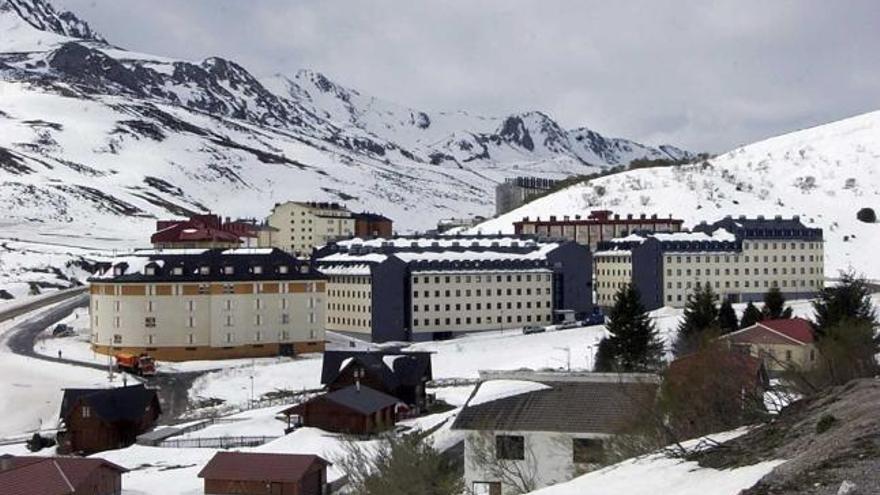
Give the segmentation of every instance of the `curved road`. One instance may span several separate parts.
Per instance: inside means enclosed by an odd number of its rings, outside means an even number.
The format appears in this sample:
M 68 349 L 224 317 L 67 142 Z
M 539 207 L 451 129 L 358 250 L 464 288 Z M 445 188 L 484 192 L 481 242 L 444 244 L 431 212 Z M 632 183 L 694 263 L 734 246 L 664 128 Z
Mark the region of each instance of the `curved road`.
M 59 301 L 65 301 L 48 310 L 19 322 L 8 330 L 4 340 L 13 353 L 40 360 L 106 371 L 108 366 L 98 364 L 73 360 L 40 354 L 34 351 L 36 339 L 43 331 L 72 314 L 75 309 L 88 306 L 89 300 L 88 295 L 77 291 L 61 294 L 54 298 L 47 298 L 0 313 L 0 321 L 11 319 Z M 159 372 L 157 376 L 147 379 L 146 383 L 158 388 L 161 403 L 163 407 L 163 416 L 166 421 L 177 417 L 188 408 L 188 392 L 194 380 L 205 372 L 163 373 Z

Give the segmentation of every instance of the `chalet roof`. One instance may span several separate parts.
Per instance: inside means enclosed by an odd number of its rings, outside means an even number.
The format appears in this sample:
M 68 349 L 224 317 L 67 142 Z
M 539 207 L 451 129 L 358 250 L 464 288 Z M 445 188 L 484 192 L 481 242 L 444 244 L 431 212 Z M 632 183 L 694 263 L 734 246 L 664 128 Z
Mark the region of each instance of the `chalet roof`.
M 331 463 L 316 455 L 231 452 L 218 452 L 199 473 L 197 477 L 211 479 L 220 479 L 234 481 L 244 481 L 294 483 L 300 481 L 303 477 L 313 466 L 318 465 L 322 467 L 329 466 Z
M 131 386 L 108 389 L 65 389 L 61 407 L 60 417 L 63 419 L 68 417 L 73 407 L 80 402 L 83 402 L 91 407 L 96 417 L 109 422 L 124 421 L 136 421 L 142 418 L 146 408 L 151 402 L 156 401 L 158 408 L 158 400 L 156 391 L 148 388 L 141 384 Z
M 105 282 L 206 282 L 267 281 L 307 280 L 324 279 L 323 275 L 309 266 L 307 262 L 302 261 L 278 249 L 264 248 L 238 248 L 236 249 L 161 249 L 139 250 L 115 258 L 105 270 L 90 279 Z
M 325 351 L 323 361 L 321 383 L 326 385 L 335 381 L 343 370 L 352 363 L 356 363 L 367 372 L 380 379 L 387 389 L 392 390 L 402 385 L 407 386 L 414 386 L 422 383 L 423 378 L 432 379 L 431 354 L 427 352 L 376 351 Z
M 472 406 L 466 404 L 453 425 L 453 429 L 472 430 L 530 431 L 613 434 L 618 432 L 647 405 L 651 405 L 657 389 L 657 383 L 646 381 L 549 381 L 539 380 L 549 388 L 498 399 Z
M 751 343 L 755 344 L 764 343 L 798 345 L 812 344 L 815 340 L 811 324 L 808 320 L 801 318 L 762 320 L 751 326 L 735 332 L 722 336 L 722 338 L 731 340 L 740 343 Z
M 763 379 L 762 375 L 766 373 L 765 365 L 763 360 L 746 353 L 734 351 L 728 351 L 710 354 L 693 353 L 682 356 L 672 361 L 669 366 L 666 377 L 672 379 L 691 370 L 692 366 L 701 367 L 708 365 L 716 368 L 724 368 L 725 372 L 733 372 L 740 373 L 745 380 Z
M 0 462 L 8 466 L 4 469 L 0 469 L 0 493 L 7 495 L 72 495 L 91 474 L 96 469 L 104 467 L 124 473 L 127 469 L 103 459 L 95 458 L 55 457 L 37 457 L 0 455 Z

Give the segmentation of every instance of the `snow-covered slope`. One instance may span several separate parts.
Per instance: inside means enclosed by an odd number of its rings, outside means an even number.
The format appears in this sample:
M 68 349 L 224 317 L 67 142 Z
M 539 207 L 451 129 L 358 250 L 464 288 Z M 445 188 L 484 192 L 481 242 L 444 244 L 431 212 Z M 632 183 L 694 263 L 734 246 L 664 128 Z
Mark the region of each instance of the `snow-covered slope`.
M 857 211 L 866 206 L 880 211 L 880 112 L 873 112 L 832 123 L 776 137 L 736 149 L 701 164 L 634 170 L 604 177 L 551 194 L 475 228 L 484 232 L 513 231 L 512 222 L 528 217 L 580 214 L 593 208 L 607 208 L 621 214 L 655 213 L 683 218 L 688 226 L 704 221 L 714 221 L 726 215 L 800 216 L 806 224 L 825 229 L 826 275 L 831 276 L 850 267 L 874 279 L 880 278 L 880 266 L 873 257 L 873 251 L 880 242 L 880 224 L 867 224 L 856 220 Z
M 395 220 L 399 230 L 428 228 L 444 217 L 487 214 L 493 210 L 493 187 L 508 176 L 531 174 L 558 178 L 577 173 L 588 173 L 641 158 L 690 156 L 671 146 L 654 148 L 622 139 L 607 138 L 586 129 L 566 131 L 540 111 L 499 118 L 474 116 L 466 112 L 428 113 L 365 95 L 309 70 L 259 79 L 234 62 L 216 56 L 196 63 L 129 51 L 110 44 L 72 13 L 59 13 L 43 0 L 0 0 L 0 205 L 5 236 L 35 241 L 89 242 L 88 247 L 125 247 L 144 243 L 155 218 L 210 210 L 232 216 L 264 217 L 275 202 L 291 199 L 343 201 L 353 208 L 380 211 Z

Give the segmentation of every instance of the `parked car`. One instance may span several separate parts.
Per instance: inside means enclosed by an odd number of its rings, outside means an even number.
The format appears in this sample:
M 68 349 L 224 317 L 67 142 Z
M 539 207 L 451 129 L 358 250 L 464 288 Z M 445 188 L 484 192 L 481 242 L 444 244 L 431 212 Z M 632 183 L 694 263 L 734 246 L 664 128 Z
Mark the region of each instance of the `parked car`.
M 524 335 L 534 334 L 538 333 L 545 332 L 546 329 L 544 327 L 532 325 L 528 325 L 530 326 L 525 326 L 522 331 Z
M 598 307 L 594 307 L 593 311 L 583 322 L 585 326 L 589 326 L 600 325 L 605 323 L 605 316 L 602 311 Z
M 70 325 L 64 324 L 57 324 L 53 329 L 52 333 L 53 337 L 66 337 L 71 336 L 75 333 L 73 329 Z
M 582 322 L 576 320 L 574 321 L 569 321 L 563 322 L 558 324 L 557 327 L 558 330 L 562 330 L 576 328 L 582 326 Z

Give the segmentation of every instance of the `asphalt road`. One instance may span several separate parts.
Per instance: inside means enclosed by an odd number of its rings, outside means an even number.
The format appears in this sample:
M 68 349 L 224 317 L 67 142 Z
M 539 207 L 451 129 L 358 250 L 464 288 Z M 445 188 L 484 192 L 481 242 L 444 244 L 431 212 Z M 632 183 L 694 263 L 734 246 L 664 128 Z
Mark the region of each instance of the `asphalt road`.
M 0 321 L 4 321 L 67 298 L 67 300 L 48 310 L 29 318 L 25 318 L 10 329 L 7 334 L 6 343 L 13 353 L 40 360 L 93 369 L 107 371 L 107 366 L 94 363 L 89 363 L 39 354 L 34 350 L 36 339 L 43 331 L 72 314 L 75 309 L 88 306 L 89 296 L 81 291 L 77 293 L 69 292 L 47 302 L 48 298 L 34 302 L 42 304 L 30 304 L 0 313 Z M 131 383 L 141 381 L 158 389 L 163 412 L 163 420 L 170 421 L 186 411 L 189 403 L 188 392 L 193 382 L 204 372 L 164 373 L 160 371 L 156 376 L 146 379 L 132 377 Z

